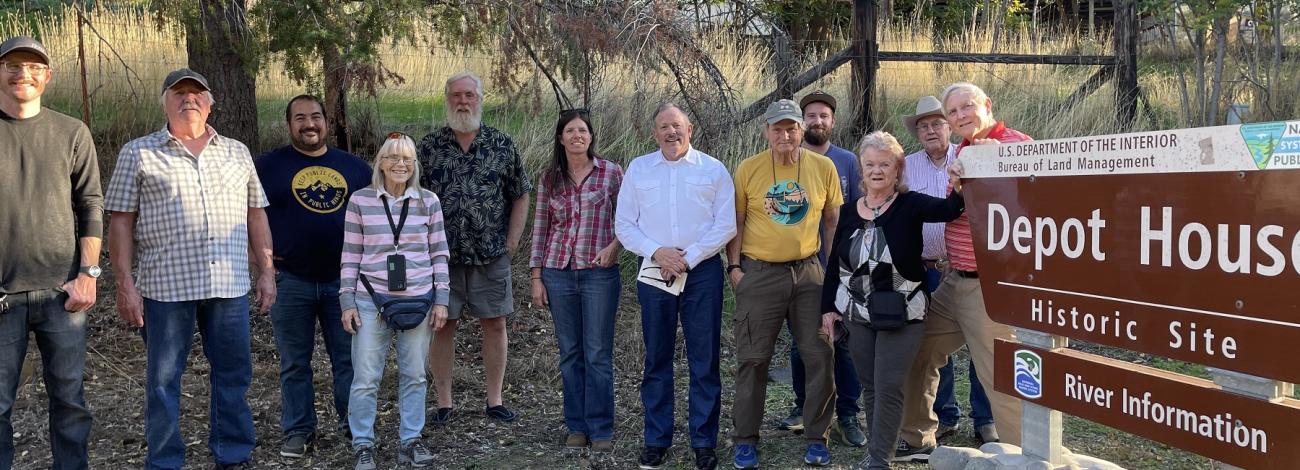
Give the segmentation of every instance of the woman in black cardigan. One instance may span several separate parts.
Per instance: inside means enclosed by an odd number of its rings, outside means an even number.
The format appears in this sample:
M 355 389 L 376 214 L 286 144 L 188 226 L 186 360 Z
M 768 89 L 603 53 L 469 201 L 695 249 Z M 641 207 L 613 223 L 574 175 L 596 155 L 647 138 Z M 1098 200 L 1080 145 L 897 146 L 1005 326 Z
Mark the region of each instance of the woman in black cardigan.
M 836 322 L 842 321 L 847 331 L 850 351 L 862 387 L 870 433 L 867 457 L 853 468 L 888 469 L 894 457 L 901 424 L 903 400 L 903 383 L 924 336 L 924 319 L 928 298 L 923 292 L 924 269 L 921 257 L 923 223 L 953 221 L 963 212 L 964 202 L 960 194 L 959 166 L 949 169 L 953 190 L 945 200 L 910 191 L 900 181 L 905 163 L 903 150 L 895 138 L 887 132 L 873 132 L 863 137 L 858 150 L 865 196 L 842 206 L 827 266 L 822 296 L 823 328 L 830 335 Z M 898 324 L 888 324 L 879 312 L 869 312 L 867 300 L 873 290 L 902 292 L 906 308 L 898 308 Z

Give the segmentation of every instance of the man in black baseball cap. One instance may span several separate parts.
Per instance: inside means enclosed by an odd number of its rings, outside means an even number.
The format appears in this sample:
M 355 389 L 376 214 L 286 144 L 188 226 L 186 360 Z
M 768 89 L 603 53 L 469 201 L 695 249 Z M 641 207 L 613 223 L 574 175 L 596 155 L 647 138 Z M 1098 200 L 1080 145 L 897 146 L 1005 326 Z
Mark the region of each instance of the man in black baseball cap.
M 95 147 L 88 128 L 80 121 L 41 106 L 41 97 L 52 76 L 48 54 L 39 42 L 22 35 L 0 43 L 0 188 L 28 188 L 9 192 L 0 201 L 0 254 L 0 294 L 0 469 L 12 468 L 15 454 L 11 413 L 30 336 L 34 336 L 39 347 L 49 407 L 49 440 L 52 452 L 51 468 L 88 469 L 87 443 L 93 420 L 85 402 L 83 382 L 86 351 L 87 309 L 95 303 L 103 225 L 103 201 Z M 35 457 L 25 456 L 29 465 Z

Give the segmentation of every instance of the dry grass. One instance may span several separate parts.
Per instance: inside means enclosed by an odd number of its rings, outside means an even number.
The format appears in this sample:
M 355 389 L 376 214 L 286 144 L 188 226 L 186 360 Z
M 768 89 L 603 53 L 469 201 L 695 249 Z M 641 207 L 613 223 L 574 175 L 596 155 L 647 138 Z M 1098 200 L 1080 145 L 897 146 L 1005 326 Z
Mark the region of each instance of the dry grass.
M 883 63 L 879 75 L 877 119 L 887 131 L 901 132 L 900 117 L 910 112 L 918 96 L 938 93 L 945 84 L 966 79 L 983 85 L 995 100 L 995 114 L 1020 129 L 1041 138 L 1115 132 L 1110 86 L 1104 87 L 1070 113 L 1058 113 L 1062 101 L 1097 67 L 899 63 Z M 173 25 L 157 25 L 151 17 L 134 10 L 100 10 L 90 16 L 86 33 L 87 79 L 94 116 L 92 127 L 110 155 L 124 141 L 159 127 L 163 119 L 154 102 L 157 83 L 170 70 L 185 65 L 184 34 Z M 419 135 L 441 116 L 440 90 L 445 76 L 462 69 L 485 72 L 491 69 L 492 54 L 442 47 L 425 38 L 414 44 L 395 44 L 383 54 L 383 63 L 406 80 L 390 86 L 374 97 L 353 97 L 353 128 L 379 136 L 395 127 Z M 670 75 L 617 62 L 601 75 L 591 103 L 580 103 L 594 110 L 604 152 L 617 160 L 626 160 L 653 147 L 648 137 L 648 112 L 658 102 L 676 94 Z M 489 83 L 489 122 L 512 131 L 530 163 L 548 156 L 556 104 L 538 75 L 525 78 L 526 88 L 509 95 L 494 92 Z M 46 95 L 53 108 L 79 116 L 81 99 L 75 15 L 71 11 L 38 20 L 45 44 L 55 59 L 56 77 Z M 704 40 L 744 105 L 771 90 L 775 85 L 767 51 L 756 44 L 715 37 Z M 286 140 L 279 117 L 284 99 L 310 89 L 289 79 L 273 57 L 257 74 L 263 140 L 253 147 L 268 148 Z M 906 51 L 990 51 L 993 38 L 977 32 L 939 45 L 918 25 L 897 25 L 882 32 L 882 49 Z M 1109 49 L 1109 38 L 1086 39 L 1077 35 L 1062 35 L 1063 39 L 1036 42 L 1025 40 L 1000 44 L 999 52 L 1058 54 L 1103 54 Z M 1139 119 L 1137 130 L 1171 127 L 1177 95 L 1168 76 L 1155 73 L 1143 77 L 1143 85 L 1155 106 L 1157 120 Z M 724 160 L 732 163 L 761 147 L 757 125 L 739 127 L 719 141 L 701 144 Z M 818 89 L 847 97 L 850 71 L 846 65 L 796 94 Z M 0 19 L 0 33 L 32 33 L 29 20 L 12 16 Z M 840 144 L 849 147 L 848 135 L 840 135 Z M 1026 30 L 1012 37 L 1029 37 Z M 906 146 L 911 136 L 900 136 Z

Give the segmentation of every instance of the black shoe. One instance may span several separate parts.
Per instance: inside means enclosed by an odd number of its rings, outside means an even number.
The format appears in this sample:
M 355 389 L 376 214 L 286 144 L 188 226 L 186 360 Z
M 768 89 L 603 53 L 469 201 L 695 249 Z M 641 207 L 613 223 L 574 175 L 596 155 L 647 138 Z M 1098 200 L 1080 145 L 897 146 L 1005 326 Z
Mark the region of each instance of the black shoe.
M 695 466 L 697 470 L 715 470 L 718 466 L 718 461 L 715 450 L 714 448 L 694 448 L 695 458 Z
M 895 455 L 890 462 L 909 462 L 913 461 L 924 462 L 928 462 L 931 453 L 935 450 L 935 446 L 930 446 L 918 448 L 911 447 L 906 441 L 900 441 L 896 450 Z
M 861 428 L 856 416 L 840 416 L 833 424 L 832 431 L 832 436 L 840 442 L 853 447 L 860 447 L 865 445 L 867 439 Z
M 280 455 L 284 457 L 295 458 L 300 458 L 304 456 L 310 448 L 314 435 L 312 434 L 293 434 L 286 437 L 283 442 L 280 451 Z
M 428 417 L 428 422 L 436 426 L 444 426 L 451 422 L 455 418 L 457 414 L 454 408 L 447 407 L 445 408 L 439 408 L 432 414 Z
M 799 431 L 804 429 L 802 406 L 794 406 L 787 417 L 779 422 L 778 429 L 782 430 Z
M 240 463 L 223 465 L 221 464 L 216 464 L 215 467 L 218 470 L 242 470 L 253 469 L 251 461 L 245 461 Z
M 498 405 L 496 406 L 489 406 L 484 410 L 487 417 L 508 423 L 515 421 L 518 417 L 518 415 L 503 405 Z
M 639 469 L 651 470 L 663 468 L 666 464 L 668 459 L 668 448 L 664 447 L 659 447 L 648 446 L 644 447 L 639 460 Z

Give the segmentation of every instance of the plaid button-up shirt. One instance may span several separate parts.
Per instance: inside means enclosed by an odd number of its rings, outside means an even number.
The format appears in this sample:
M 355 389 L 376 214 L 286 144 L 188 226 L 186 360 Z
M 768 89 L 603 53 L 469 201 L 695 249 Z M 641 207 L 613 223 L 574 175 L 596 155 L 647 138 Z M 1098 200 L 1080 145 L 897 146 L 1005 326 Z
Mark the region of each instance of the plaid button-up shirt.
M 220 298 L 234 298 L 247 294 L 250 288 L 247 214 L 250 207 L 259 208 L 269 205 L 247 148 L 243 143 L 219 135 L 209 126 L 210 140 L 199 156 L 194 156 L 165 127 L 159 131 L 131 141 L 120 151 L 107 190 L 105 206 L 110 211 L 138 213 L 134 235 L 137 262 L 136 285 L 141 295 L 152 300 L 170 302 Z
M 593 267 L 596 254 L 614 240 L 613 216 L 623 173 L 621 167 L 607 160 L 595 158 L 593 169 L 580 186 L 564 185 L 559 188 L 551 187 L 549 172 L 543 172 L 537 185 L 537 201 L 534 211 L 530 267 L 587 269 Z

